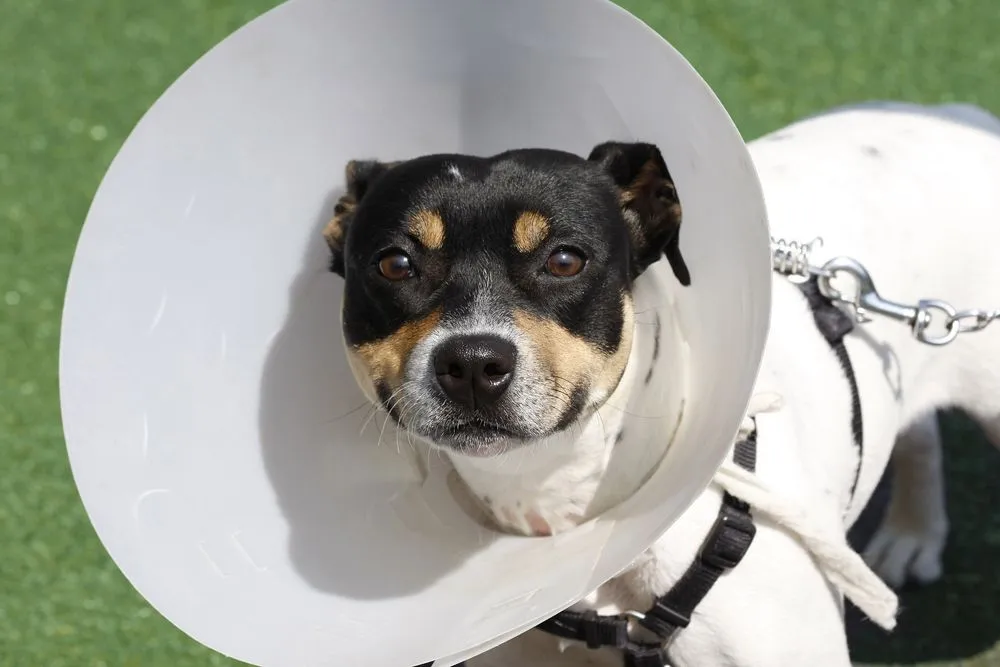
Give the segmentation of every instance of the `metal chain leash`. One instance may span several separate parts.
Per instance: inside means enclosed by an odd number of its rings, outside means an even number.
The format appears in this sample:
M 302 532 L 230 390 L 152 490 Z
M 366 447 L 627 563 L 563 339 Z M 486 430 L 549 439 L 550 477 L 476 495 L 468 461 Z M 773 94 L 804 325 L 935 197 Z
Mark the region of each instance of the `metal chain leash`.
M 810 262 L 810 255 L 823 242 L 819 237 L 807 244 L 771 237 L 772 266 L 773 270 L 796 281 L 804 281 L 816 275 L 820 292 L 828 298 L 845 306 L 859 323 L 870 322 L 869 312 L 904 322 L 919 342 L 940 347 L 954 341 L 959 334 L 983 330 L 1000 317 L 1000 310 L 971 309 L 959 310 L 943 300 L 925 299 L 914 305 L 901 304 L 884 298 L 876 290 L 872 277 L 864 266 L 850 257 L 835 257 L 818 268 Z M 844 292 L 832 286 L 832 279 L 846 275 L 854 284 L 853 292 Z

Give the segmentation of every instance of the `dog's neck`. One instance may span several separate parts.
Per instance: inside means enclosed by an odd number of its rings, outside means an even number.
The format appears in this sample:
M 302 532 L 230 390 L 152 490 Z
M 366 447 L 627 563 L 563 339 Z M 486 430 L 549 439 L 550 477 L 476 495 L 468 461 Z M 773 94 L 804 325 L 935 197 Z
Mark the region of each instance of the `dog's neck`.
M 614 392 L 597 411 L 562 433 L 511 450 L 497 457 L 482 458 L 453 454 L 448 455 L 467 487 L 502 530 L 528 535 L 546 535 L 560 533 L 597 516 L 634 494 L 661 461 L 679 422 L 686 382 L 684 345 L 668 307 L 637 320 L 628 364 Z

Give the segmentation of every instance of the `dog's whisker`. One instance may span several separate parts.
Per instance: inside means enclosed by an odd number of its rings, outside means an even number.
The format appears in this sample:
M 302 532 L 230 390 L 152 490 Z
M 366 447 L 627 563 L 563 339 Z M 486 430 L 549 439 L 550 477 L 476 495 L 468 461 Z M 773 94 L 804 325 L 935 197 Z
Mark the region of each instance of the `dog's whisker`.
M 604 443 L 608 442 L 608 434 L 604 420 L 599 410 L 594 413 L 600 425 L 603 437 Z
M 371 402 L 371 411 L 360 429 L 359 434 L 362 434 L 367 426 L 374 418 L 380 410 L 386 410 L 388 415 L 392 409 L 391 403 L 394 398 L 414 383 L 407 381 L 400 385 L 383 403 L 375 402 Z
M 333 417 L 323 423 L 324 425 L 328 425 L 340 420 L 348 417 L 366 407 L 371 407 L 372 403 L 366 399 L 364 402 L 342 414 Z
M 362 424 L 359 430 L 359 436 L 362 435 L 367 427 L 372 421 L 378 413 L 382 406 L 377 403 L 371 403 L 370 409 L 368 415 Z
M 385 400 L 385 408 L 391 416 L 393 411 L 398 411 L 398 405 L 408 397 L 403 393 L 418 383 L 411 381 L 405 381 Z
M 606 407 L 617 411 L 625 415 L 636 419 L 645 420 L 657 420 L 665 418 L 667 414 L 649 415 L 645 415 L 633 412 L 619 406 L 615 405 L 608 401 L 599 406 L 598 410 L 602 409 Z
M 385 430 L 390 420 L 390 417 L 387 413 L 385 419 L 383 422 L 382 426 L 380 430 L 378 439 L 376 443 L 376 447 L 380 447 Z
M 382 429 L 378 435 L 378 442 L 375 443 L 376 448 L 382 444 L 382 438 L 385 434 L 385 430 L 389 423 L 392 419 L 392 414 L 387 410 L 385 414 L 385 419 L 382 423 Z
M 390 411 L 392 409 L 391 405 L 394 399 L 396 399 L 413 383 L 410 381 L 405 381 L 397 388 L 391 393 L 387 399 L 383 402 Z
M 374 420 L 379 412 L 385 410 L 385 406 L 379 403 L 372 403 L 369 414 L 359 429 L 359 436 L 363 434 L 368 425 Z M 384 432 L 385 425 L 384 423 L 382 429 Z M 388 412 L 386 412 L 387 418 L 389 417 Z M 381 440 L 381 436 L 380 434 L 379 443 Z
M 405 431 L 409 435 L 409 428 L 404 424 L 407 424 L 409 420 L 409 416 L 408 412 L 413 402 L 413 399 L 402 399 L 394 406 L 399 416 L 399 422 L 403 425 L 401 429 L 397 423 L 396 434 L 396 443 L 397 453 L 401 454 L 400 439 L 400 435 L 401 431 Z
M 550 389 L 550 393 L 556 394 L 568 400 L 572 400 L 572 393 L 561 387 L 555 386 Z
M 420 418 L 420 402 L 414 398 L 409 398 L 401 402 L 397 407 L 399 415 L 399 421 L 402 429 L 409 434 L 411 430 L 410 424 L 416 421 Z
M 545 393 L 547 398 L 560 401 L 563 406 L 567 406 L 571 404 L 572 398 L 570 394 L 553 389 Z

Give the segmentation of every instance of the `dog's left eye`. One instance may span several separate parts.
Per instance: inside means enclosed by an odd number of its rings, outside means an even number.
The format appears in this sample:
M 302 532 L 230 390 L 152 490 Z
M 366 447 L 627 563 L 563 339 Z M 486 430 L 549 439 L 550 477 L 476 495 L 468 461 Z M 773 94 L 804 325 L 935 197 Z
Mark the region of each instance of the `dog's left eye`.
M 399 250 L 391 250 L 382 255 L 377 264 L 379 272 L 382 276 L 391 281 L 399 281 L 407 279 L 414 275 L 412 263 L 408 255 Z
M 586 261 L 581 253 L 571 248 L 559 248 L 552 253 L 546 262 L 546 269 L 552 276 L 564 278 L 575 276 L 582 271 L 586 263 Z

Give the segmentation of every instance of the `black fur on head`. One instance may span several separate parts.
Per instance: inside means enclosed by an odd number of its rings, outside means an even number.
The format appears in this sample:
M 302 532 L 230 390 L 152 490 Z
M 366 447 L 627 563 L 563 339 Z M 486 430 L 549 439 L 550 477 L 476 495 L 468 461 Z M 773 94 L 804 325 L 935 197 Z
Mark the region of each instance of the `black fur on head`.
M 655 145 L 647 143 L 606 142 L 595 146 L 587 160 L 597 163 L 612 179 L 619 192 L 619 198 L 632 244 L 632 278 L 636 277 L 662 256 L 666 257 L 678 281 L 685 286 L 690 286 L 690 273 L 679 249 L 679 236 L 682 219 L 682 209 L 675 185 L 660 151 Z M 399 162 L 382 162 L 375 160 L 351 160 L 345 168 L 346 192 L 336 204 L 333 218 L 323 231 L 331 250 L 331 271 L 344 276 L 344 240 L 358 204 L 376 181 Z
M 324 233 L 332 253 L 330 269 L 345 279 L 342 312 L 343 334 L 355 376 L 372 401 L 379 401 L 398 422 L 433 442 L 483 454 L 560 432 L 600 406 L 616 389 L 629 358 L 634 330 L 633 280 L 665 254 L 680 284 L 691 284 L 678 244 L 682 208 L 662 155 L 653 144 L 608 142 L 595 147 L 588 158 L 550 149 L 516 149 L 489 157 L 454 154 L 427 155 L 401 162 L 352 161 L 346 167 L 346 188 Z M 507 351 L 493 362 L 443 363 L 449 355 L 498 354 Z M 487 396 L 485 387 L 499 387 L 499 377 L 509 384 Z
M 345 167 L 345 179 L 346 192 L 339 199 L 334 209 L 334 215 L 324 230 L 324 236 L 331 250 L 331 270 L 339 275 L 344 276 L 344 256 L 346 233 L 355 214 L 356 207 L 377 179 L 399 162 L 386 163 L 375 160 L 350 160 Z

